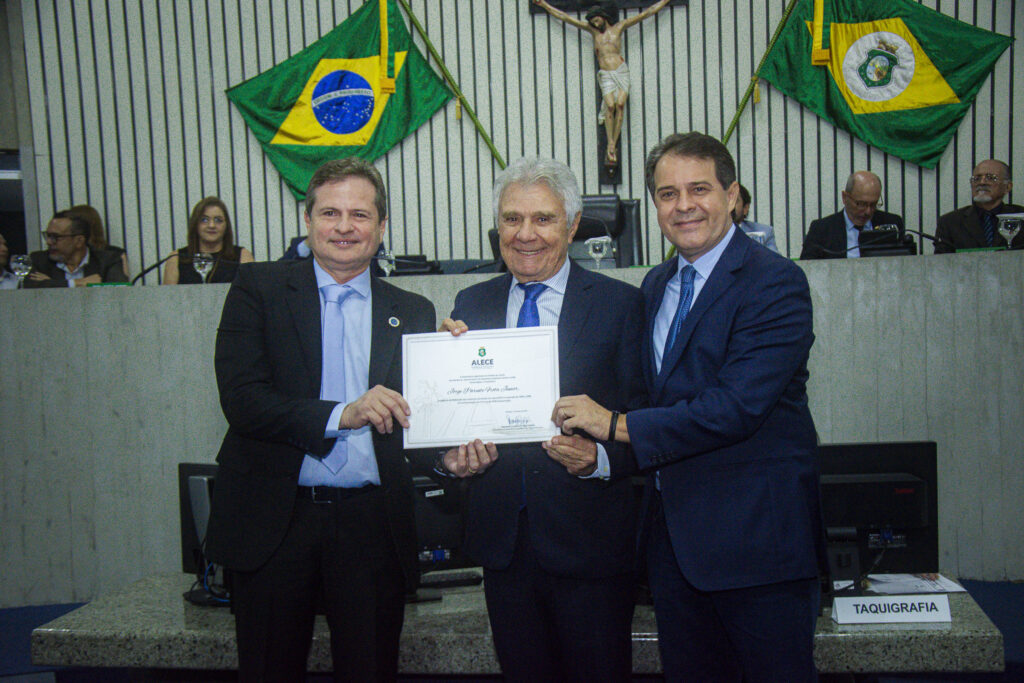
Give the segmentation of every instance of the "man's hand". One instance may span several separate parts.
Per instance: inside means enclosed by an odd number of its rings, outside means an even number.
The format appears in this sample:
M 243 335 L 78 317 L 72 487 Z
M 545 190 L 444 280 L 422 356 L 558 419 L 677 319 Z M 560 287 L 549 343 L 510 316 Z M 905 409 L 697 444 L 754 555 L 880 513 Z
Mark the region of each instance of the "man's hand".
M 98 274 L 92 274 L 92 275 L 79 278 L 73 280 L 74 286 L 78 287 L 82 287 L 87 286 L 91 284 L 98 284 L 102 283 L 102 277 Z
M 446 331 L 451 332 L 453 336 L 458 336 L 465 332 L 467 332 L 469 328 L 462 320 L 455 321 L 450 318 L 445 318 L 442 322 L 437 332 L 442 332 Z
M 38 281 L 46 281 L 51 279 L 50 277 L 36 270 L 32 270 L 26 277 L 31 280 Z
M 400 393 L 380 385 L 376 385 L 356 400 L 346 406 L 342 412 L 340 427 L 344 429 L 358 429 L 370 423 L 380 434 L 392 433 L 396 420 L 402 428 L 409 428 L 408 416 L 411 412 L 408 404 Z
M 579 436 L 574 435 L 570 436 L 556 436 L 541 444 L 550 457 L 564 466 L 570 474 L 577 476 L 587 476 L 593 473 L 597 466 L 597 447 L 595 441 Z
M 564 434 L 569 434 L 575 429 L 581 429 L 595 439 L 602 440 L 608 439 L 611 416 L 611 411 L 607 410 L 585 395 L 577 395 L 559 398 L 555 404 L 551 419 L 561 429 Z
M 445 468 L 454 475 L 460 478 L 470 477 L 483 472 L 499 457 L 496 445 L 492 442 L 485 443 L 478 439 L 472 442 L 451 449 L 445 453 L 442 459 Z

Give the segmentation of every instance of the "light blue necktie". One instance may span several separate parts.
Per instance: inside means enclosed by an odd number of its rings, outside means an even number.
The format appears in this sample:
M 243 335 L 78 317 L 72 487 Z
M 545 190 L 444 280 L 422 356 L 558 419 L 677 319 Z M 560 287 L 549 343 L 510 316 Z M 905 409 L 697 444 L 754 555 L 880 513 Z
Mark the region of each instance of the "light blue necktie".
M 519 313 L 517 323 L 517 327 L 528 327 L 539 326 L 539 313 L 537 303 L 537 299 L 547 286 L 542 283 L 521 283 L 517 285 L 525 291 L 525 298 Z
M 329 284 L 322 288 L 325 304 L 323 330 L 323 363 L 321 399 L 346 403 L 346 382 L 345 363 L 343 302 L 355 291 L 348 285 Z M 337 473 L 347 462 L 347 441 L 343 438 L 338 438 L 331 452 L 321 462 L 333 473 Z
M 686 265 L 680 273 L 681 283 L 681 288 L 678 307 L 671 325 L 664 348 L 663 357 L 668 355 L 677 337 L 682 325 L 689 311 L 692 302 L 694 290 L 694 282 L 696 271 L 692 265 Z

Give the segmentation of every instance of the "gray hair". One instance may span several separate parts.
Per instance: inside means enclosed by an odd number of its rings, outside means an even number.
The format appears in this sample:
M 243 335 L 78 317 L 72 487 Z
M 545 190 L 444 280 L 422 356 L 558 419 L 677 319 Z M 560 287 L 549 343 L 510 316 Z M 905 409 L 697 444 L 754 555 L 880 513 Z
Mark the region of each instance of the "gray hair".
M 577 178 L 568 166 L 557 160 L 540 157 L 525 157 L 514 161 L 496 176 L 492 194 L 492 201 L 495 224 L 499 223 L 500 201 L 505 191 L 510 185 L 517 184 L 527 187 L 544 183 L 561 201 L 566 214 L 567 222 L 571 226 L 574 220 L 582 211 L 582 199 Z

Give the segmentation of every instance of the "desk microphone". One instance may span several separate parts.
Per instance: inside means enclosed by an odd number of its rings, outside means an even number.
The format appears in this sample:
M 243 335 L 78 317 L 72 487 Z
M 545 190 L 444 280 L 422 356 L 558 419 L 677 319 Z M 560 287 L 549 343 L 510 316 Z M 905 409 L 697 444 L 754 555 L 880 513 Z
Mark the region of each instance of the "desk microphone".
M 940 237 L 926 233 L 922 231 L 906 228 L 905 231 L 915 234 L 928 240 L 937 245 L 944 245 L 956 249 L 955 245 L 954 245 Z
M 130 285 L 134 286 L 142 277 L 156 269 L 170 259 L 179 255 L 177 251 L 174 252 L 145 268 L 131 280 Z M 217 258 L 216 263 L 239 263 L 239 260 L 233 260 Z M 191 262 L 189 258 L 182 262 Z

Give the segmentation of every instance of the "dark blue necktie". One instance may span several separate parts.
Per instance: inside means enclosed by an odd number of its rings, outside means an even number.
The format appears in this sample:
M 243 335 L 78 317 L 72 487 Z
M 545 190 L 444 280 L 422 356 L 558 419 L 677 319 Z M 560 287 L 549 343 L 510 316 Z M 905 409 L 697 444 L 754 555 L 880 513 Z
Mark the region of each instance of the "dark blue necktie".
M 528 327 L 539 326 L 539 315 L 537 303 L 537 299 L 547 286 L 541 283 L 520 283 L 518 286 L 524 290 L 525 296 L 517 321 L 517 327 Z
M 678 307 L 672 322 L 666 341 L 663 356 L 667 356 L 673 345 L 677 337 L 682 324 L 688 314 L 693 297 L 694 289 L 694 282 L 696 271 L 692 265 L 687 265 L 682 270 L 680 274 L 681 282 L 681 289 Z
M 983 220 L 986 243 L 989 247 L 994 246 L 996 223 L 995 218 L 992 212 L 986 211 L 985 210 Z

